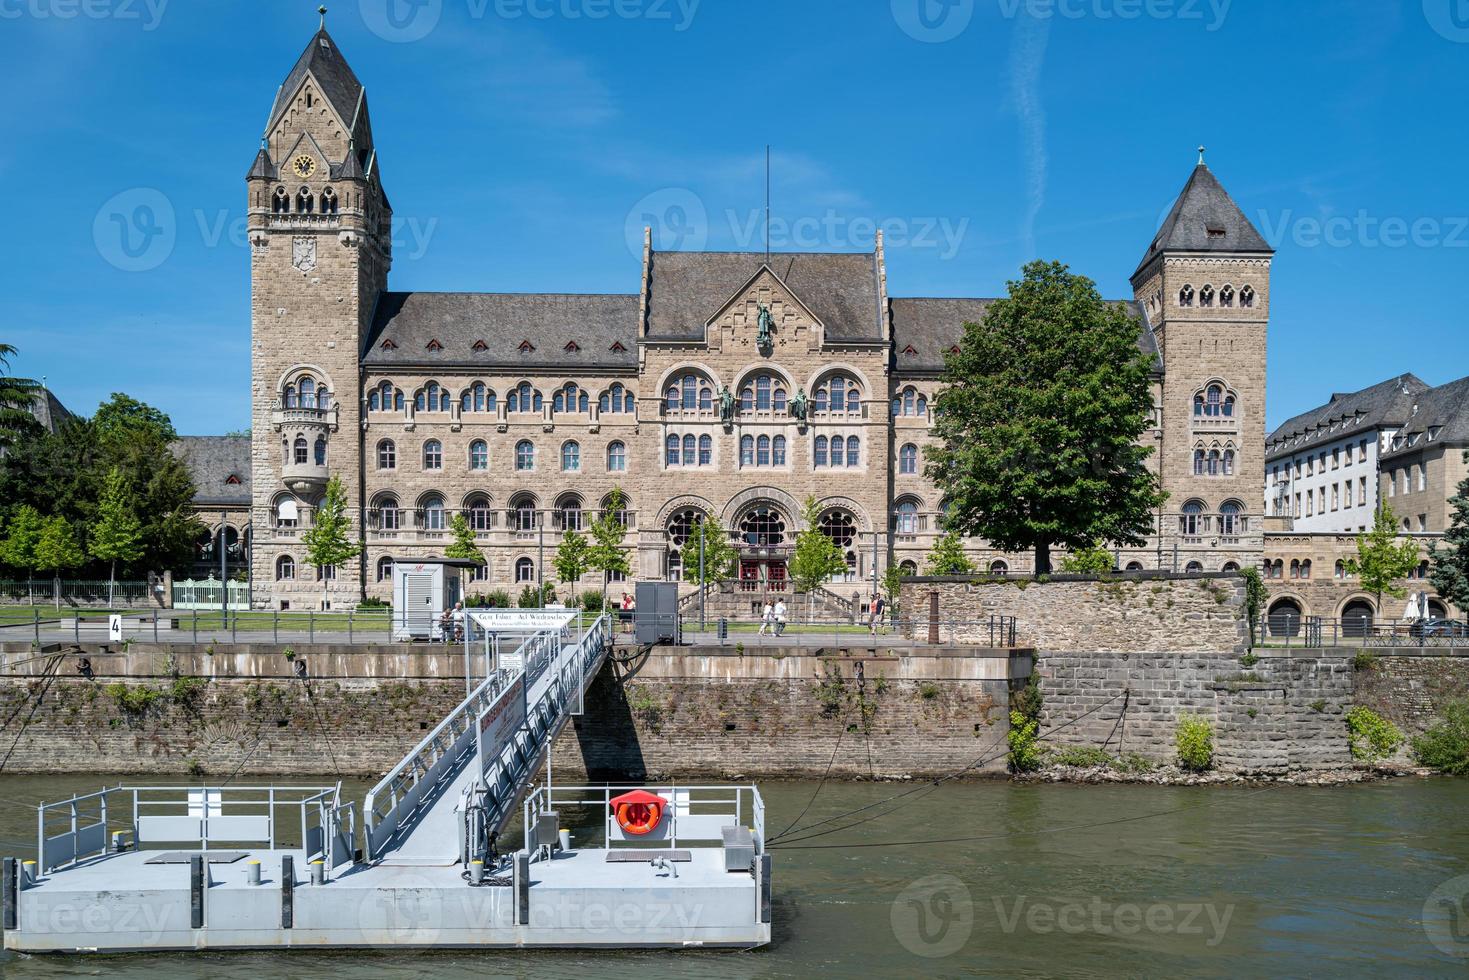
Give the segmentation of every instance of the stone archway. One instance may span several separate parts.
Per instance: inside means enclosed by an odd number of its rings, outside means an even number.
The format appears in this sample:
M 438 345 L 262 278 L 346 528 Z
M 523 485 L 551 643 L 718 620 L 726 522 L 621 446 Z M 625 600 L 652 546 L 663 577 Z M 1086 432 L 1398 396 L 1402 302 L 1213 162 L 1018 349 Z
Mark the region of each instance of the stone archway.
M 1370 600 L 1360 597 L 1351 600 L 1344 605 L 1340 614 L 1342 636 L 1346 637 L 1359 638 L 1371 635 L 1375 618 L 1375 610 Z
M 1267 626 L 1269 635 L 1273 637 L 1295 637 L 1300 635 L 1304 613 L 1301 602 L 1293 597 L 1282 597 L 1271 602 L 1267 614 Z

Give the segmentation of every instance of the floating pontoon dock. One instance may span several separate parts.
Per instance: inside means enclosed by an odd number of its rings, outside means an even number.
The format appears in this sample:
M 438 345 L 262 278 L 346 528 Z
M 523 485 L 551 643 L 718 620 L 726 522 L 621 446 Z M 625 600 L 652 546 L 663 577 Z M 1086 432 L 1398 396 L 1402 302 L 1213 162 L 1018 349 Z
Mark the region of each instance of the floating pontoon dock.
M 340 787 L 118 787 L 37 808 L 38 840 L 35 860 L 3 860 L 4 946 L 14 950 L 55 952 L 306 947 L 752 947 L 770 940 L 770 858 L 764 851 L 764 806 L 755 786 L 642 786 L 652 804 L 632 811 L 618 801 L 630 787 L 530 785 L 559 730 L 581 709 L 586 685 L 605 662 L 611 645 L 607 617 L 582 632 L 557 624 L 475 612 L 488 664 L 485 680 L 368 794 L 361 811 L 342 799 Z M 524 833 L 510 854 L 501 839 L 520 801 Z M 491 659 L 491 642 L 531 630 L 513 653 Z

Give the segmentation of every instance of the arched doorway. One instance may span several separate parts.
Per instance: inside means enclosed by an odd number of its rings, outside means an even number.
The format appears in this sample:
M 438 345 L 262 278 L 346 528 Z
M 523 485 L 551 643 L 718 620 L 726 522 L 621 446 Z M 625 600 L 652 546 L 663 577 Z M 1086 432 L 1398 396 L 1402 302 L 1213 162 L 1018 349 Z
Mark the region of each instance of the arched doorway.
M 739 578 L 741 592 L 787 592 L 787 565 L 793 537 L 788 517 L 781 509 L 767 501 L 758 501 L 744 509 L 736 521 L 735 543 L 740 553 Z
M 1444 619 L 1448 617 L 1447 607 L 1443 602 L 1437 599 L 1430 598 L 1427 604 L 1429 617 L 1433 619 Z
M 1294 637 L 1300 634 L 1303 611 L 1298 601 L 1292 598 L 1281 598 L 1272 603 L 1268 608 L 1267 621 L 1269 635 L 1277 637 Z
M 1343 609 L 1341 615 L 1341 628 L 1343 637 L 1363 637 L 1371 634 L 1375 616 L 1375 611 L 1370 601 L 1363 599 L 1353 599 Z

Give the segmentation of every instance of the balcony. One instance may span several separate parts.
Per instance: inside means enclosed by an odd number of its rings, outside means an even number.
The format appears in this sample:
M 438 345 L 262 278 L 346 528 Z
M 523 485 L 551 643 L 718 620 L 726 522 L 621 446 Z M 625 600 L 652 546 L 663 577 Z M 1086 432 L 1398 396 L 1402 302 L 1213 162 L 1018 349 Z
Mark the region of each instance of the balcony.
M 284 425 L 307 426 L 334 432 L 338 430 L 339 414 L 339 406 L 334 404 L 329 408 L 295 407 L 284 407 L 278 399 L 273 405 L 271 419 L 273 428 L 279 432 Z
M 284 465 L 282 469 L 282 478 L 287 487 L 299 496 L 308 497 L 324 488 L 329 478 L 328 468 L 325 464 L 291 462 Z

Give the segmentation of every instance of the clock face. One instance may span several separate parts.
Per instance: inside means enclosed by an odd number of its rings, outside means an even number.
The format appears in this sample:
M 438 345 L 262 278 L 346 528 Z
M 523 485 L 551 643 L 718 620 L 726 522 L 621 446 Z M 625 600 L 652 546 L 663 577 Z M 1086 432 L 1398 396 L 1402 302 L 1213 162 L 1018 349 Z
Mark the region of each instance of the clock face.
M 306 155 L 296 157 L 292 165 L 295 174 L 299 177 L 304 179 L 310 177 L 315 172 L 316 166 L 315 160 L 311 157 Z

